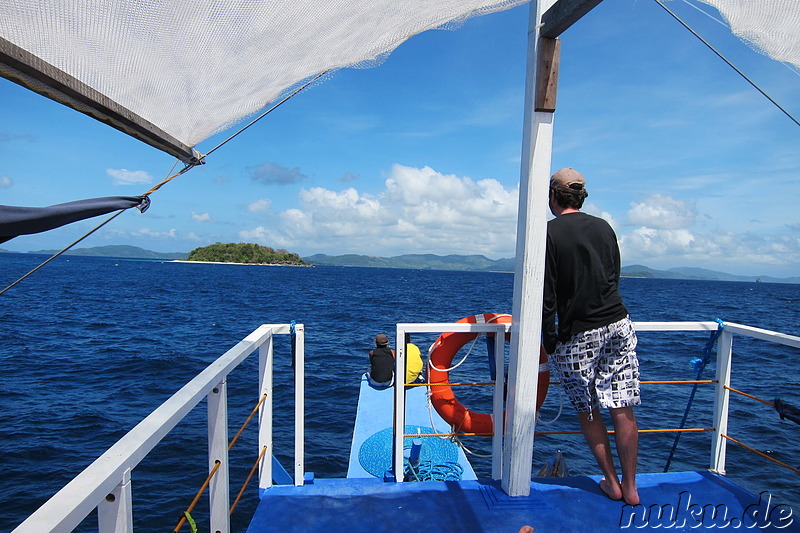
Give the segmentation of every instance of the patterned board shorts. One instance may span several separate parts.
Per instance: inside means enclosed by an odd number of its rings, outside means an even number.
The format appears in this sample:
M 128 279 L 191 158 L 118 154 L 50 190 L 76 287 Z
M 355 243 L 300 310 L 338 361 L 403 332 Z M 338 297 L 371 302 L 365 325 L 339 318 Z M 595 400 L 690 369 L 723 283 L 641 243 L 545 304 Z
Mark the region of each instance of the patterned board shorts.
M 629 316 L 619 321 L 604 327 L 578 333 L 565 342 L 559 342 L 553 355 L 552 359 L 561 377 L 562 384 L 572 404 L 578 412 L 590 412 L 599 405 L 606 408 L 621 408 L 640 404 L 639 375 L 638 360 L 636 354 L 637 338 Z

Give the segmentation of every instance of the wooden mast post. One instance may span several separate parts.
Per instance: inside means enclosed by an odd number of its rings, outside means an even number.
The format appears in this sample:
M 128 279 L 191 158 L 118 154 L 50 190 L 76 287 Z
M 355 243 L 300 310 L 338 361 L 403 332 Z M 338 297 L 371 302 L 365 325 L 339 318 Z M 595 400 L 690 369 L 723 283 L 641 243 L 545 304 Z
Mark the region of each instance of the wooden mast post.
M 543 295 L 548 194 L 560 46 L 556 37 L 602 0 L 531 0 L 524 124 L 517 232 L 515 276 L 512 313 L 513 317 L 508 382 L 508 394 L 503 449 L 502 488 L 510 496 L 527 496 L 530 492 L 538 381 L 538 356 L 541 337 L 541 320 Z

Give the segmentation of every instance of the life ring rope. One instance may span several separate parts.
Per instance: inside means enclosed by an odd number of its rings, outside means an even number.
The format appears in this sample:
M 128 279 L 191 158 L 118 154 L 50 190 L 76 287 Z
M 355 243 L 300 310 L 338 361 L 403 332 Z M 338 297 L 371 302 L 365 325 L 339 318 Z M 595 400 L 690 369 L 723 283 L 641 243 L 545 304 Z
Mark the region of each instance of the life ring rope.
M 455 365 L 446 369 L 437 368 L 429 357 L 428 362 L 429 367 L 440 372 L 449 372 L 457 368 L 467 360 L 479 338 L 487 334 L 477 334 L 465 356 Z M 484 321 L 476 320 L 476 323 L 486 323 L 488 324 L 496 322 L 500 317 L 510 317 L 510 315 L 498 314 L 492 317 L 488 320 L 482 320 Z M 438 340 L 429 348 L 429 355 L 439 346 Z M 475 315 L 476 319 L 485 317 L 482 315 Z
M 457 368 L 467 360 L 473 349 L 480 335 L 474 339 L 469 349 L 462 359 L 455 365 L 449 368 L 445 369 L 441 369 L 436 367 L 433 363 L 429 357 L 428 363 L 429 367 L 436 371 L 443 372 L 449 372 Z
M 557 387 L 558 394 L 559 400 L 559 405 L 558 412 L 552 420 L 546 421 L 540 417 L 540 413 L 537 409 L 536 417 L 537 423 L 540 423 L 544 425 L 550 425 L 558 421 L 563 411 L 563 405 L 564 405 L 562 392 L 561 387 Z
M 429 396 L 430 402 L 439 414 L 451 427 L 455 431 L 482 433 L 492 433 L 494 429 L 494 416 L 487 414 L 475 412 L 463 406 L 455 396 L 449 382 L 449 372 L 462 364 L 471 352 L 480 334 L 474 333 L 448 332 L 440 335 L 429 350 L 429 379 L 430 383 Z M 548 355 L 540 345 L 538 373 L 539 381 L 536 410 L 540 408 L 546 396 L 549 383 Z M 480 323 L 489 323 L 498 322 L 511 325 L 512 319 L 511 314 L 485 313 L 463 318 L 457 322 Z M 438 368 L 449 366 L 457 352 L 471 340 L 472 344 L 466 356 L 456 365 L 446 370 Z M 504 420 L 504 413 L 496 413 L 500 421 Z

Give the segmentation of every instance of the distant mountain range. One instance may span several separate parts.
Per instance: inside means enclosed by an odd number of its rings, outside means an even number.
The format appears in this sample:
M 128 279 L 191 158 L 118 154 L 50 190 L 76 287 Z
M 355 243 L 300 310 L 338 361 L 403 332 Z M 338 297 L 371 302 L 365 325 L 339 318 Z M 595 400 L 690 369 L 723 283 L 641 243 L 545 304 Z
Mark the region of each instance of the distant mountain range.
M 388 258 L 382 257 L 350 254 L 337 256 L 330 256 L 322 254 L 316 254 L 302 259 L 315 265 L 373 267 L 421 269 L 485 271 L 513 272 L 515 263 L 513 259 L 506 259 L 492 260 L 480 255 L 453 255 L 441 256 L 430 254 L 407 254 Z
M 481 255 L 452 255 L 442 256 L 430 254 L 409 254 L 390 257 L 382 257 L 352 254 L 333 256 L 322 254 L 316 254 L 302 259 L 313 265 L 351 267 L 369 267 L 471 271 L 500 272 L 513 272 L 515 264 L 514 258 L 505 258 L 493 260 Z M 684 279 L 729 281 L 740 281 L 800 284 L 800 277 L 778 278 L 767 276 L 739 276 L 700 268 L 682 267 L 665 270 L 657 270 L 641 265 L 630 265 L 622 267 L 622 276 L 635 278 Z M 138 259 L 170 260 L 187 258 L 188 253 L 160 253 L 133 246 L 121 245 L 103 246 L 70 250 L 64 255 L 73 255 Z M 28 253 L 52 255 L 59 250 L 39 250 Z M 9 252 L 1 248 L 0 252 Z
M 152 251 L 138 247 L 126 245 L 109 245 L 87 248 L 79 248 L 67 251 L 64 255 L 107 257 L 138 259 L 160 259 L 164 260 L 181 259 L 187 259 L 188 253 L 177 252 L 173 253 L 162 253 Z M 53 255 L 61 250 L 39 250 L 27 252 L 31 254 Z M 0 252 L 9 252 L 8 250 L 0 249 Z
M 302 258 L 313 265 L 429 269 L 464 270 L 477 271 L 514 272 L 515 260 L 511 258 L 492 260 L 480 255 L 463 256 L 459 255 L 440 256 L 428 254 L 414 255 L 402 255 L 388 258 L 362 255 L 351 255 L 330 256 L 321 254 Z M 710 280 L 727 281 L 758 281 L 776 283 L 800 283 L 800 277 L 784 278 L 776 278 L 768 276 L 740 276 L 701 268 L 685 267 L 674 268 L 667 270 L 657 270 L 641 265 L 622 266 L 621 273 L 623 277 L 642 278 Z
M 673 268 L 666 270 L 657 270 L 641 265 L 630 265 L 622 267 L 621 272 L 623 277 L 674 279 L 717 280 L 722 281 L 757 281 L 775 283 L 787 283 L 800 284 L 800 277 L 781 278 L 777 278 L 769 276 L 744 276 L 734 275 L 706 269 L 693 267 L 683 267 Z

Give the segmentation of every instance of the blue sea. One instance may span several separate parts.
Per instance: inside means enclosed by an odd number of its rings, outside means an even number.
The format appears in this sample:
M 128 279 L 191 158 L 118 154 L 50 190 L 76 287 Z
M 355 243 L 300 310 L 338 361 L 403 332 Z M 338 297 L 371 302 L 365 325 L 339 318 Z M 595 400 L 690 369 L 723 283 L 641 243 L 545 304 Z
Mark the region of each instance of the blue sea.
M 263 323 L 304 323 L 306 334 L 306 469 L 319 477 L 342 477 L 346 474 L 359 386 L 375 333 L 384 332 L 393 337 L 397 322 L 450 322 L 472 314 L 511 311 L 513 275 L 502 273 L 323 267 L 305 268 L 199 264 L 68 256 L 57 259 L 0 297 L 0 409 L 0 444 L 4 455 L 0 472 L 0 531 L 9 531 L 197 373 Z M 716 318 L 796 335 L 800 332 L 800 285 L 623 278 L 620 286 L 634 321 L 708 321 Z M 137 531 L 171 531 L 205 478 L 206 416 L 203 403 L 133 471 L 134 523 Z M 768 401 L 778 398 L 800 406 L 800 350 L 735 337 L 732 387 Z M 729 434 L 747 444 L 797 468 L 800 463 L 800 428 L 759 401 L 733 395 Z M 694 379 L 691 359 L 702 356 L 708 333 L 643 333 L 639 334 L 639 354 L 643 380 Z M 800 514 L 800 477 L 735 444 L 728 444 L 727 477 L 756 493 L 765 491 Z M 678 428 L 691 392 L 691 385 L 643 385 L 643 405 L 636 411 L 641 429 Z M 276 453 L 288 471 L 292 462 L 291 353 L 288 338 L 276 347 Z M 563 451 L 571 474 L 599 474 L 580 435 L 549 435 L 536 438 L 534 472 L 557 450 Z M 229 376 L 230 435 L 236 432 L 256 403 L 257 361 L 253 357 Z M 683 434 L 672 461 L 672 471 L 708 469 L 711 433 Z M 577 431 L 577 419 L 557 386 L 552 386 L 542 409 L 537 431 Z M 674 434 L 646 433 L 641 436 L 639 472 L 661 472 L 671 451 Z M 248 427 L 231 453 L 232 495 L 236 494 L 257 453 L 255 427 Z M 43 255 L 0 253 L 0 287 L 4 287 L 44 260 Z M 710 387 L 700 388 L 689 413 L 687 427 L 710 427 L 713 401 Z M 489 379 L 485 350 L 478 345 L 452 379 L 485 381 Z M 232 517 L 234 530 L 243 530 L 258 498 L 254 482 Z M 475 410 L 488 411 L 490 388 L 457 391 L 462 402 Z M 464 442 L 472 452 L 487 453 L 491 444 L 476 437 Z M 490 472 L 488 460 L 474 455 L 473 464 L 480 476 Z M 425 351 L 434 339 L 419 335 L 412 339 Z M 78 530 L 96 531 L 96 520 L 92 515 Z M 202 503 L 194 516 L 204 526 Z M 714 378 L 713 363 L 702 377 Z

